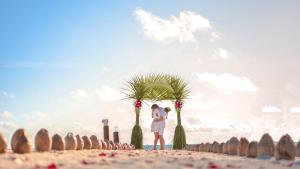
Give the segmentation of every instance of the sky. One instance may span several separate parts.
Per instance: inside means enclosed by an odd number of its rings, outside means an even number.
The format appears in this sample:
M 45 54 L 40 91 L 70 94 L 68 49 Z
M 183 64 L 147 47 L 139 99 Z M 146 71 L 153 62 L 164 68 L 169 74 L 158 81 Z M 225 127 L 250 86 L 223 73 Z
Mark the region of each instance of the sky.
M 132 100 L 125 100 L 122 92 L 127 80 L 137 75 L 151 73 L 171 73 L 181 76 L 187 81 L 192 92 L 186 101 L 182 113 L 182 122 L 186 131 L 188 143 L 211 142 L 215 140 L 220 142 L 225 141 L 232 136 L 246 137 L 250 140 L 258 140 L 262 134 L 268 132 L 277 140 L 285 133 L 289 133 L 296 142 L 300 139 L 300 130 L 297 126 L 300 119 L 300 65 L 300 30 L 300 0 L 283 0 L 221 1 L 217 0 L 201 1 L 190 0 L 182 1 L 177 0 L 157 1 L 123 1 L 118 3 L 106 1 L 30 1 L 1 0 L 0 5 L 0 131 L 10 138 L 16 128 L 27 128 L 32 138 L 40 128 L 47 128 L 52 134 L 58 133 L 64 136 L 69 132 L 87 135 L 95 134 L 102 139 L 103 135 L 101 120 L 107 118 L 112 132 L 117 125 L 122 142 L 129 142 L 132 128 L 135 122 L 134 106 Z M 150 131 L 151 119 L 150 101 L 143 104 L 141 122 L 144 134 L 144 144 L 151 144 L 154 136 Z M 172 102 L 166 101 L 157 104 L 171 107 L 165 133 L 166 142 L 171 144 L 176 124 L 176 115 Z

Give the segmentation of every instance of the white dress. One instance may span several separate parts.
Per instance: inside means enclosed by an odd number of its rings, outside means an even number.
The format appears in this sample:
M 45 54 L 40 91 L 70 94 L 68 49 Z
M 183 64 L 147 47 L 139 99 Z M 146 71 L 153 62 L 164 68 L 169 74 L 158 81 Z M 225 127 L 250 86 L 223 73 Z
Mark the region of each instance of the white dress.
M 152 116 L 153 114 L 153 120 L 151 126 L 151 132 L 157 132 L 161 135 L 163 134 L 165 126 L 165 120 L 161 121 L 153 121 L 156 119 L 161 119 L 159 118 L 163 116 L 164 118 L 166 115 L 166 114 L 161 107 L 160 109 L 154 110 Z

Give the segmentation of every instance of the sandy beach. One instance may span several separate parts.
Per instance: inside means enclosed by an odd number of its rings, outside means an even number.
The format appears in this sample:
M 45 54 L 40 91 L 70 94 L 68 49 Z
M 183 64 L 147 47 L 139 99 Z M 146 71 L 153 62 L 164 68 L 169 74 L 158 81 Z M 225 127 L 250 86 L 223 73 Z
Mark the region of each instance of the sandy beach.
M 167 150 L 165 151 L 154 151 L 134 150 L 130 151 L 98 150 L 83 150 L 81 151 L 63 151 L 39 153 L 35 152 L 23 155 L 10 153 L 0 155 L 0 169 L 55 169 L 59 168 L 66 169 L 82 169 L 80 168 L 89 169 L 99 168 L 106 169 L 112 169 L 143 168 L 154 168 L 171 169 L 178 168 L 216 169 L 227 168 L 250 169 L 270 169 L 293 168 L 300 168 L 300 158 L 296 159 L 295 162 L 284 161 L 266 160 L 252 159 L 236 156 L 231 156 L 227 155 L 201 152 Z

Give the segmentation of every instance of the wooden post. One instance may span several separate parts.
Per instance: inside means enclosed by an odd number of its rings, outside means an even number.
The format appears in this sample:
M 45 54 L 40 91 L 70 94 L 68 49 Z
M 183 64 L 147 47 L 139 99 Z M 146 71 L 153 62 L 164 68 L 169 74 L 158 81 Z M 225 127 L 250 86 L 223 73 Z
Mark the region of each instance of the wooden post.
M 104 133 L 103 131 L 104 135 L 104 141 L 107 142 L 109 141 L 109 132 L 108 119 L 103 119 L 102 122 L 104 125 L 103 129 Z
M 117 126 L 116 125 L 114 130 L 115 130 L 113 133 L 113 140 L 115 144 L 119 143 L 119 131 Z
M 109 126 L 105 126 L 103 127 L 104 129 L 104 141 L 109 141 Z

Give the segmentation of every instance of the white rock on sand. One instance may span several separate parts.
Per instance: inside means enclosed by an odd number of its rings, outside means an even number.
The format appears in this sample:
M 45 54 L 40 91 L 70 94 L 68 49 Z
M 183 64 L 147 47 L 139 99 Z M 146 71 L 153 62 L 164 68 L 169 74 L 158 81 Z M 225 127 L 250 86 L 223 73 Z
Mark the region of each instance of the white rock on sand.
M 247 157 L 254 158 L 258 157 L 257 156 L 257 152 L 258 142 L 256 141 L 251 141 L 249 144 L 248 148 Z
M 267 133 L 263 135 L 258 144 L 257 153 L 258 158 L 269 158 L 273 156 L 274 156 L 275 148 L 273 140 L 271 136 Z
M 107 148 L 107 146 L 106 141 L 105 143 L 102 139 L 100 142 L 101 142 L 102 148 L 102 149 L 106 150 Z M 121 144 L 121 146 L 122 146 L 122 145 Z
M 242 137 L 240 140 L 239 147 L 239 155 L 242 156 L 246 156 L 248 151 L 249 142 L 246 138 Z
M 276 147 L 275 156 L 276 156 L 276 160 L 294 160 L 295 158 L 296 152 L 296 148 L 294 144 L 294 142 L 291 137 L 287 134 L 283 136 L 282 136 L 278 143 Z
M 113 141 L 109 141 L 109 143 L 112 147 L 112 150 L 115 150 L 115 143 L 114 145 Z
M 0 133 L 0 155 L 2 153 L 6 153 L 7 149 L 7 139 L 4 135 Z
M 205 152 L 211 152 L 211 147 L 213 146 L 209 143 L 206 143 L 204 147 L 205 147 Z
M 223 153 L 223 147 L 225 143 L 220 143 L 218 148 L 218 152 L 216 153 Z
M 239 141 L 236 137 L 232 137 L 228 142 L 228 154 L 231 155 L 237 155 L 238 153 Z
M 212 152 L 214 153 L 218 153 L 219 143 L 215 141 L 214 141 L 212 145 Z
M 80 136 L 81 135 L 76 135 L 76 138 L 77 146 L 76 150 L 82 150 L 83 148 L 83 141 Z
M 108 143 L 110 142 L 106 142 L 107 148 L 107 150 L 112 150 L 112 145 L 110 144 Z
M 83 143 L 83 149 L 91 149 L 92 144 L 90 139 L 86 136 L 84 136 L 82 137 Z
M 201 143 L 199 146 L 199 150 L 200 152 L 204 152 L 204 143 Z
M 38 151 L 50 151 L 52 144 L 52 139 L 49 133 L 46 129 L 43 128 L 39 130 L 35 137 L 35 150 Z
M 65 149 L 68 150 L 76 150 L 77 146 L 76 138 L 74 137 L 73 133 L 69 132 L 65 137 Z
M 289 169 L 287 168 L 300 169 L 298 162 L 276 161 L 274 159 L 268 160 L 263 160 L 253 159 L 237 156 L 231 156 L 220 154 L 202 152 L 176 151 L 141 151 L 135 150 L 131 151 L 97 150 L 83 150 L 79 151 L 73 150 L 68 151 L 56 151 L 40 153 L 38 152 L 34 152 L 29 154 L 21 155 L 9 153 L 5 155 L 0 155 L 0 169 L 45 169 L 49 168 L 54 169 L 112 169 L 185 169 L 243 169 Z
M 300 157 L 300 141 L 299 141 L 296 148 L 296 156 L 299 157 Z
M 28 133 L 25 129 L 19 129 L 17 130 L 16 130 L 12 137 L 11 142 L 11 146 L 12 150 L 16 153 L 22 154 L 26 153 L 30 153 L 31 151 L 31 141 L 29 140 Z
M 101 149 L 101 147 L 98 139 L 97 136 L 93 135 L 90 137 L 90 139 L 92 144 L 91 149 Z
M 228 154 L 228 140 L 227 142 L 223 144 L 222 150 L 223 154 Z
M 56 134 L 52 136 L 52 150 L 55 150 L 60 151 L 65 150 L 65 144 L 61 136 L 57 134 Z

